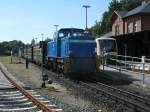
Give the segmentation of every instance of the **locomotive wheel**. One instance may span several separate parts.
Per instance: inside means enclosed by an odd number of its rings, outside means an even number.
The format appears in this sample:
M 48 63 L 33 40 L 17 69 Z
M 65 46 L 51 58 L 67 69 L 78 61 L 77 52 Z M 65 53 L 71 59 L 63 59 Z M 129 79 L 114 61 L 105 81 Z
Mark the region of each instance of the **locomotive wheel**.
M 63 73 L 63 69 L 62 64 L 58 64 L 60 65 L 57 65 L 57 72 L 59 73 Z

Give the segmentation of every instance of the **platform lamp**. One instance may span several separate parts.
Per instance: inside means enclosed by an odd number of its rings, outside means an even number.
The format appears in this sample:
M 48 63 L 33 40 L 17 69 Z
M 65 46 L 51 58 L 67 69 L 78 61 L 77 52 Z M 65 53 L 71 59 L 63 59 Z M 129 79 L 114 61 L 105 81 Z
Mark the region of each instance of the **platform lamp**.
M 44 33 L 41 33 L 42 41 L 42 66 L 43 64 L 43 47 L 44 47 L 43 43 Z
M 127 44 L 124 44 L 124 48 L 125 52 L 124 50 L 125 54 L 125 70 L 127 67 L 126 68 L 127 56 Z
M 86 5 L 81 6 L 84 8 L 85 8 L 86 12 L 86 26 L 85 30 L 87 31 L 88 30 L 87 25 L 87 9 L 91 7 L 92 6 Z
M 44 46 L 43 43 L 44 33 L 41 33 L 42 43 L 41 41 L 42 47 L 42 81 L 43 81 L 41 86 L 45 88 L 46 87 L 45 83 L 44 70 L 44 66 L 43 68 L 44 65 L 43 60 L 44 62 L 43 57 L 43 50 Z
M 54 25 L 56 29 L 56 33 L 57 32 L 59 25 Z

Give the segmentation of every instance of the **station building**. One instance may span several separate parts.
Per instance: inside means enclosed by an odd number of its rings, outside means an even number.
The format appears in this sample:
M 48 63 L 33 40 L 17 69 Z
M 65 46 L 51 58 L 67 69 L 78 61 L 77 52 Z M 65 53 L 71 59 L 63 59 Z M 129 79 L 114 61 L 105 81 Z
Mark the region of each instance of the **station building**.
M 127 55 L 131 56 L 142 57 L 140 56 L 145 56 L 148 58 L 150 58 L 150 2 L 142 2 L 142 4 L 134 9 L 133 9 L 129 11 L 125 11 L 117 10 L 113 12 L 111 16 L 112 30 L 112 37 L 117 39 L 118 47 L 118 53 L 124 55 L 125 53 L 125 48 L 127 51 Z

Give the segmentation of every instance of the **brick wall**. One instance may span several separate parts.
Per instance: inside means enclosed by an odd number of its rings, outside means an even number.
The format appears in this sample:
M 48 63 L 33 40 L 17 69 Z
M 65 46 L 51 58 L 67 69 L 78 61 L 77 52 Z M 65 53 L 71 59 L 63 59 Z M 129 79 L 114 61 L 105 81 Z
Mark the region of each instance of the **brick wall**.
M 150 30 L 150 14 L 141 14 L 135 15 L 128 17 L 122 19 L 121 16 L 117 15 L 118 14 L 113 14 L 112 19 L 112 34 L 113 36 L 125 34 L 136 32 L 138 32 L 146 30 Z M 119 31 L 117 31 L 118 33 L 116 34 L 116 26 L 119 26 Z
M 142 17 L 141 21 L 142 19 L 142 30 L 150 30 L 150 14 L 143 14 Z
M 125 25 L 124 29 L 125 27 L 125 33 L 123 34 L 134 33 L 132 32 L 137 32 L 141 31 L 141 16 L 139 15 L 135 16 L 132 16 L 124 19 Z M 136 25 L 136 29 L 135 27 Z
M 121 33 L 122 35 L 124 31 L 123 30 L 123 21 L 121 17 L 116 15 L 116 17 L 113 17 L 117 19 L 114 19 L 112 26 L 112 34 L 113 36 L 117 35 L 116 32 L 116 26 L 119 26 L 119 36 Z

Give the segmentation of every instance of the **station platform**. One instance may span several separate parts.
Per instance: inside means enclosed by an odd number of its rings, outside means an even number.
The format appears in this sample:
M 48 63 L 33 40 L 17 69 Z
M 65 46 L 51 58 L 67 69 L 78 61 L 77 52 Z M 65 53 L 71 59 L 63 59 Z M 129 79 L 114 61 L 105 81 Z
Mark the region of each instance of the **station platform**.
M 145 74 L 143 78 L 143 76 L 142 72 L 136 72 L 124 70 L 121 70 L 106 66 L 105 65 L 103 70 L 103 66 L 100 66 L 100 70 L 106 75 L 107 75 L 107 77 L 115 81 L 124 80 L 129 81 L 131 83 L 136 83 L 134 84 L 149 86 L 150 84 L 150 74 Z

